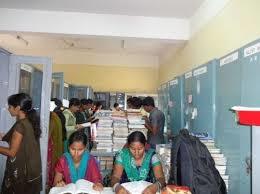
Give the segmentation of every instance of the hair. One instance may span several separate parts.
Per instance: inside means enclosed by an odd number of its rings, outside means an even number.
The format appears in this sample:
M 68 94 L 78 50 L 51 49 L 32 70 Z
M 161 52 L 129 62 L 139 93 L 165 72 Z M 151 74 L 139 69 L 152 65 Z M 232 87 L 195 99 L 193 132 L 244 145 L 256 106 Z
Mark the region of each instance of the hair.
M 155 107 L 154 99 L 152 97 L 148 96 L 149 97 L 144 98 L 142 102 L 142 105 L 145 106 L 150 106 Z
M 87 138 L 86 134 L 82 131 L 76 131 L 74 132 L 70 135 L 70 136 L 68 140 L 68 146 L 72 145 L 74 142 L 82 142 L 85 147 L 87 144 Z
M 128 144 L 129 145 L 134 142 L 139 142 L 143 144 L 144 146 L 146 143 L 147 142 L 145 137 L 143 133 L 139 131 L 134 131 L 136 132 L 132 132 L 129 136 L 128 134 L 127 142 Z
M 114 103 L 114 108 L 118 107 L 120 105 L 118 103 Z
M 140 109 L 142 105 L 142 100 L 138 97 L 132 97 L 132 105 L 134 109 Z
M 97 109 L 99 107 L 103 105 L 102 104 L 100 101 L 98 101 L 96 102 L 95 103 Z
M 87 99 L 87 104 L 93 104 L 93 100 L 91 99 Z
M 77 98 L 71 98 L 69 101 L 69 107 L 74 106 L 72 105 L 76 106 L 79 106 L 80 104 L 80 100 Z
M 8 105 L 10 105 L 16 108 L 18 106 L 20 106 L 20 110 L 24 112 L 32 125 L 32 126 L 34 130 L 34 135 L 37 140 L 39 139 L 41 135 L 40 118 L 35 109 L 33 108 L 32 103 L 32 99 L 28 94 L 22 93 L 17 93 L 19 94 L 15 94 L 8 97 Z
M 51 101 L 54 101 L 55 105 L 59 108 L 63 106 L 62 101 L 57 98 L 52 98 Z
M 80 104 L 83 105 L 87 105 L 88 103 L 87 99 L 84 98 L 80 100 Z

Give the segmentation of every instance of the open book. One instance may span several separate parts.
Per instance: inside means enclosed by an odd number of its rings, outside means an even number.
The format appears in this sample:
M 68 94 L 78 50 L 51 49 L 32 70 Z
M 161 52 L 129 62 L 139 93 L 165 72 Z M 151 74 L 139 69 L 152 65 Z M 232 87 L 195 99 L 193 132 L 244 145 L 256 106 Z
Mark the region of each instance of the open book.
M 54 187 L 51 189 L 49 194 L 82 194 L 80 193 L 89 194 L 100 194 L 111 193 L 107 191 L 109 190 L 107 189 L 103 189 L 105 190 L 100 192 L 93 189 L 93 183 L 83 179 L 79 179 L 75 184 L 73 183 L 71 183 L 63 187 Z M 112 189 L 111 190 L 112 192 Z
M 133 182 L 129 182 L 121 184 L 121 186 L 122 186 L 127 190 L 131 193 L 129 194 L 142 194 L 142 193 L 146 187 L 147 188 L 149 185 L 153 184 L 152 183 L 145 181 L 131 181 Z

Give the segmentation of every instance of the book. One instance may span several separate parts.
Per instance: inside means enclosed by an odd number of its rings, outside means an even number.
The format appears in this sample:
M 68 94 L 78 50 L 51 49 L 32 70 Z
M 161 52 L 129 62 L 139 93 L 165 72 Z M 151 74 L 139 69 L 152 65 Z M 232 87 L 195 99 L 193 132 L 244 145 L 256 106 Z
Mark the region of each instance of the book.
M 63 187 L 54 187 L 50 190 L 49 194 L 82 194 L 80 193 L 89 194 L 106 194 L 111 193 L 107 191 L 110 189 L 105 189 L 102 191 L 97 191 L 93 189 L 93 183 L 89 181 L 83 179 L 79 179 L 75 184 L 73 183 L 68 184 Z M 112 194 L 112 190 L 111 188 L 111 192 Z
M 129 194 L 142 194 L 142 193 L 146 187 L 147 188 L 149 185 L 153 184 L 152 183 L 145 181 L 131 181 L 133 182 L 129 182 L 121 184 L 121 186 L 122 186 L 127 190 L 131 193 Z

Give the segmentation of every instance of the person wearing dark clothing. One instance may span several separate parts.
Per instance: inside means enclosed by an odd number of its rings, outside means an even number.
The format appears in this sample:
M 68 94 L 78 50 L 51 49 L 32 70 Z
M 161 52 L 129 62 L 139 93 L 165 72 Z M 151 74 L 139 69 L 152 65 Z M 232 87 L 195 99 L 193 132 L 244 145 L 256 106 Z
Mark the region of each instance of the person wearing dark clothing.
M 2 137 L 2 141 L 6 141 L 9 145 L 9 147 L 4 147 L 0 146 L 0 154 L 7 156 L 6 167 L 1 192 L 3 194 L 39 194 L 42 189 L 42 170 L 41 163 L 40 140 L 41 132 L 40 123 L 40 119 L 37 114 L 36 110 L 32 106 L 32 100 L 30 96 L 24 93 L 20 93 L 9 96 L 8 101 L 8 110 L 12 117 L 16 117 L 16 122 L 8 132 Z
M 145 126 L 148 130 L 147 139 L 148 137 L 148 142 L 154 149 L 156 146 L 156 144 L 163 144 L 164 142 L 164 137 L 163 135 L 164 131 L 165 117 L 162 111 L 158 110 L 159 109 L 155 107 L 153 98 L 148 96 L 143 101 L 143 107 L 146 112 L 150 113 L 149 116 L 149 118 L 146 118 L 146 121 Z
M 52 98 L 51 101 L 55 101 L 54 102 L 56 106 L 54 110 L 52 111 L 55 112 L 57 114 L 60 119 L 62 127 L 62 140 L 65 141 L 66 139 L 66 129 L 65 125 L 66 121 L 64 114 L 62 113 L 64 109 L 62 102 L 58 99 L 56 98 Z

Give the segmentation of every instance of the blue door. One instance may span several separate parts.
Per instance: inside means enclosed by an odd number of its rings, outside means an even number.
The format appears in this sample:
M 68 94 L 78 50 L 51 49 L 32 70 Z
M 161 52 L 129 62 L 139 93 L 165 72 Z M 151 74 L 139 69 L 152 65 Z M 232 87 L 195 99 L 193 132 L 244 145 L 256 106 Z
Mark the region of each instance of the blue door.
M 193 78 L 192 71 L 191 71 L 184 74 L 184 94 L 183 98 L 184 104 L 184 127 L 192 131 L 194 127 L 193 126 L 193 120 L 194 122 L 193 115 L 194 105 L 195 101 L 193 93 L 194 83 Z
M 193 102 L 193 113 L 192 117 L 193 121 L 193 127 L 192 132 L 207 133 L 211 137 L 215 137 L 215 92 L 216 88 L 215 83 L 215 74 L 216 60 L 213 60 L 204 65 L 201 66 L 193 70 L 193 82 L 192 86 Z
M 183 110 L 183 76 L 179 76 L 169 82 L 169 122 L 169 126 L 168 126 L 171 130 L 174 136 L 178 134 L 180 129 L 184 127 L 184 122 L 183 115 L 184 117 Z
M 259 74 L 260 70 L 260 39 L 249 44 L 242 48 L 243 55 L 241 63 L 242 73 L 242 88 L 241 105 L 251 107 L 260 107 L 260 78 Z M 240 158 L 241 164 L 240 168 L 242 169 L 241 176 L 243 177 L 241 180 L 241 192 L 245 192 L 249 191 L 250 184 L 251 180 L 251 175 L 253 176 L 252 182 L 253 188 L 253 193 L 259 193 L 260 191 L 259 181 L 260 175 L 260 170 L 259 163 L 255 160 L 251 161 L 253 162 L 252 174 L 249 175 L 245 169 L 247 168 L 247 164 L 245 163 L 245 159 L 251 157 L 259 159 L 259 156 L 254 155 L 255 153 L 254 151 L 251 155 L 251 135 L 252 137 L 251 131 L 248 126 L 244 126 L 241 130 L 240 139 L 241 145 L 243 141 L 245 143 L 241 147 L 241 156 Z M 256 137 L 259 137 L 258 133 L 254 134 L 253 148 L 259 149 L 260 145 L 259 139 Z
M 245 163 L 246 155 L 243 150 L 251 144 L 250 138 L 246 136 L 244 138 L 241 142 L 241 137 L 245 130 L 249 131 L 251 127 L 242 127 L 236 123 L 234 113 L 230 112 L 230 108 L 237 105 L 241 105 L 242 89 L 242 79 L 241 52 L 237 51 L 220 59 L 220 61 L 216 69 L 216 114 L 216 142 L 218 147 L 222 148 L 223 152 L 227 158 L 227 173 L 229 176 L 229 194 L 240 194 L 251 193 L 250 186 L 250 175 L 245 175 L 246 168 L 244 167 Z

